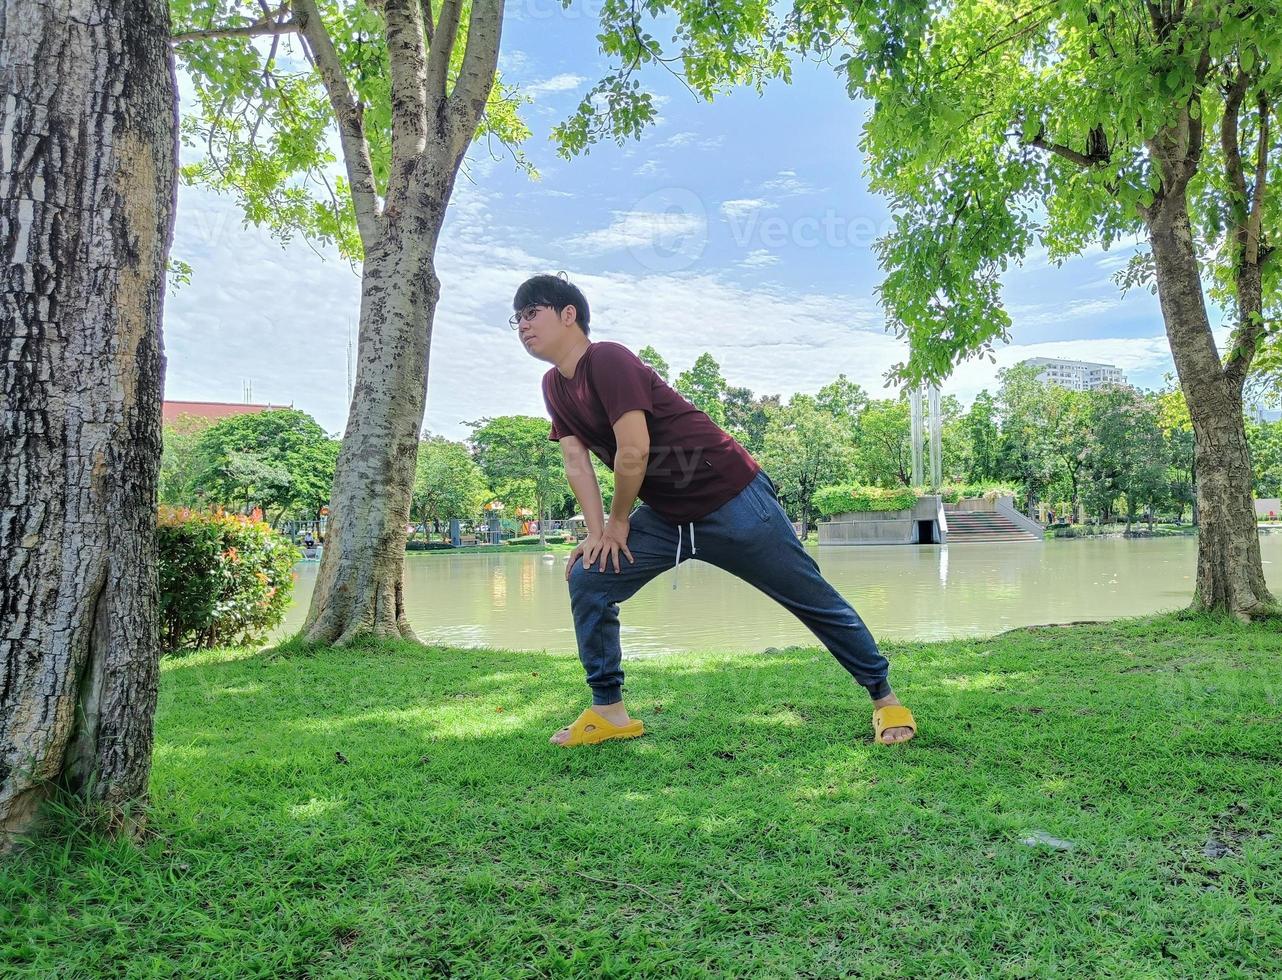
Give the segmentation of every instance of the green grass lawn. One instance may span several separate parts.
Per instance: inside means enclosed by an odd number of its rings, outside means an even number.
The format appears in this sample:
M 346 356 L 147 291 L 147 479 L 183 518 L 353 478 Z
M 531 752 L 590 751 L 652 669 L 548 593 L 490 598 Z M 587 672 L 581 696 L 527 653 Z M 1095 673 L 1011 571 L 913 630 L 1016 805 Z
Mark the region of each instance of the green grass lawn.
M 574 656 L 447 649 L 225 651 L 164 662 L 153 779 L 153 839 L 141 849 L 95 839 L 66 821 L 0 871 L 0 975 L 183 977 L 844 977 L 848 976 L 1199 977 L 1276 975 L 1282 960 L 1282 711 L 1282 630 L 1172 618 L 1021 631 L 995 639 L 889 646 L 896 686 L 923 726 L 917 741 L 894 749 L 871 744 L 868 700 L 824 650 L 795 648 L 771 655 L 682 655 L 628 663 L 629 705 L 650 730 L 644 738 L 569 751 L 545 744 L 587 701 Z

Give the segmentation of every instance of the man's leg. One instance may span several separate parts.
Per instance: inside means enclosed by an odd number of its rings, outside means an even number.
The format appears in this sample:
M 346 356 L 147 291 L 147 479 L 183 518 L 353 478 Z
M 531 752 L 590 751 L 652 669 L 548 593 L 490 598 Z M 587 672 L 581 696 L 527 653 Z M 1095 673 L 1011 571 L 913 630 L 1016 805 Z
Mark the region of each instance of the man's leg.
M 865 687 L 877 707 L 898 703 L 887 679 L 889 666 L 868 629 L 851 605 L 823 578 L 817 564 L 800 543 L 763 470 L 740 495 L 696 524 L 698 557 L 750 583 L 784 606 L 808 627 L 858 683 Z M 896 728 L 884 733 L 888 741 L 904 740 L 911 735 L 910 729 Z
M 649 581 L 676 564 L 678 530 L 643 504 L 631 514 L 628 547 L 635 561 L 631 562 L 620 552 L 620 571 L 616 572 L 611 561 L 602 572 L 599 560 L 585 570 L 581 557 L 570 571 L 569 589 L 579 655 L 591 690 L 593 704 L 609 721 L 618 724 L 627 719 L 621 692 L 624 676 L 622 669 L 618 604 L 630 597 Z M 689 544 L 683 544 L 681 560 L 689 558 Z

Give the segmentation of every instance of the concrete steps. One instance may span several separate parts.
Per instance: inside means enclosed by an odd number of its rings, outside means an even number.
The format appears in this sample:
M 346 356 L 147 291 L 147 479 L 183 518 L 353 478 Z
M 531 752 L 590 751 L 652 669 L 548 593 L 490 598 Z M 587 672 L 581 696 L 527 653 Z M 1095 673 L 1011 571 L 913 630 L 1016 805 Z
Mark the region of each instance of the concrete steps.
M 946 515 L 948 526 L 948 543 L 995 542 L 1030 542 L 1039 540 L 1036 536 L 1017 525 L 1001 514 L 992 512 L 948 511 Z

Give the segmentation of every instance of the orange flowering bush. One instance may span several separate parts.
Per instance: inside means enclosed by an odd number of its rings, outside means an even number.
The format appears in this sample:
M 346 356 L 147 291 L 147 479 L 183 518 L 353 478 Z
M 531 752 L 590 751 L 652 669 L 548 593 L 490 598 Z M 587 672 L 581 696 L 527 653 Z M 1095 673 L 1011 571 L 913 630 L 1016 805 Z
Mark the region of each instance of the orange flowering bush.
M 162 506 L 158 516 L 158 527 L 161 642 L 166 651 L 253 643 L 282 621 L 293 587 L 292 567 L 301 557 L 296 547 L 261 520 L 259 512 L 249 516 Z

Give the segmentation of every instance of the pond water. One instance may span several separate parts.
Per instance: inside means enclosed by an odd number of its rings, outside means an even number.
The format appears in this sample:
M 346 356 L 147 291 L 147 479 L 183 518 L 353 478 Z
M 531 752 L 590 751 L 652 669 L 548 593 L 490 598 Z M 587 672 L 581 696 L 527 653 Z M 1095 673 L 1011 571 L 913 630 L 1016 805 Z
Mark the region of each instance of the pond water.
M 826 577 L 852 603 L 879 639 L 928 640 L 995 633 L 1020 626 L 1133 616 L 1181 608 L 1191 599 L 1196 556 L 1195 537 L 1049 540 L 1040 543 L 880 547 L 823 547 L 811 550 Z M 423 640 L 447 645 L 575 651 L 562 555 L 549 562 L 536 552 L 520 554 L 407 555 L 406 588 L 409 621 Z M 810 633 L 778 605 L 734 577 L 695 558 L 682 564 L 679 589 L 672 590 L 672 572 L 662 574 L 621 606 L 622 637 L 626 657 L 693 650 L 751 650 L 818 643 Z M 295 600 L 280 631 L 283 636 L 302 626 L 319 563 L 299 565 Z M 1260 536 L 1266 577 L 1275 594 L 1282 593 L 1282 533 Z

